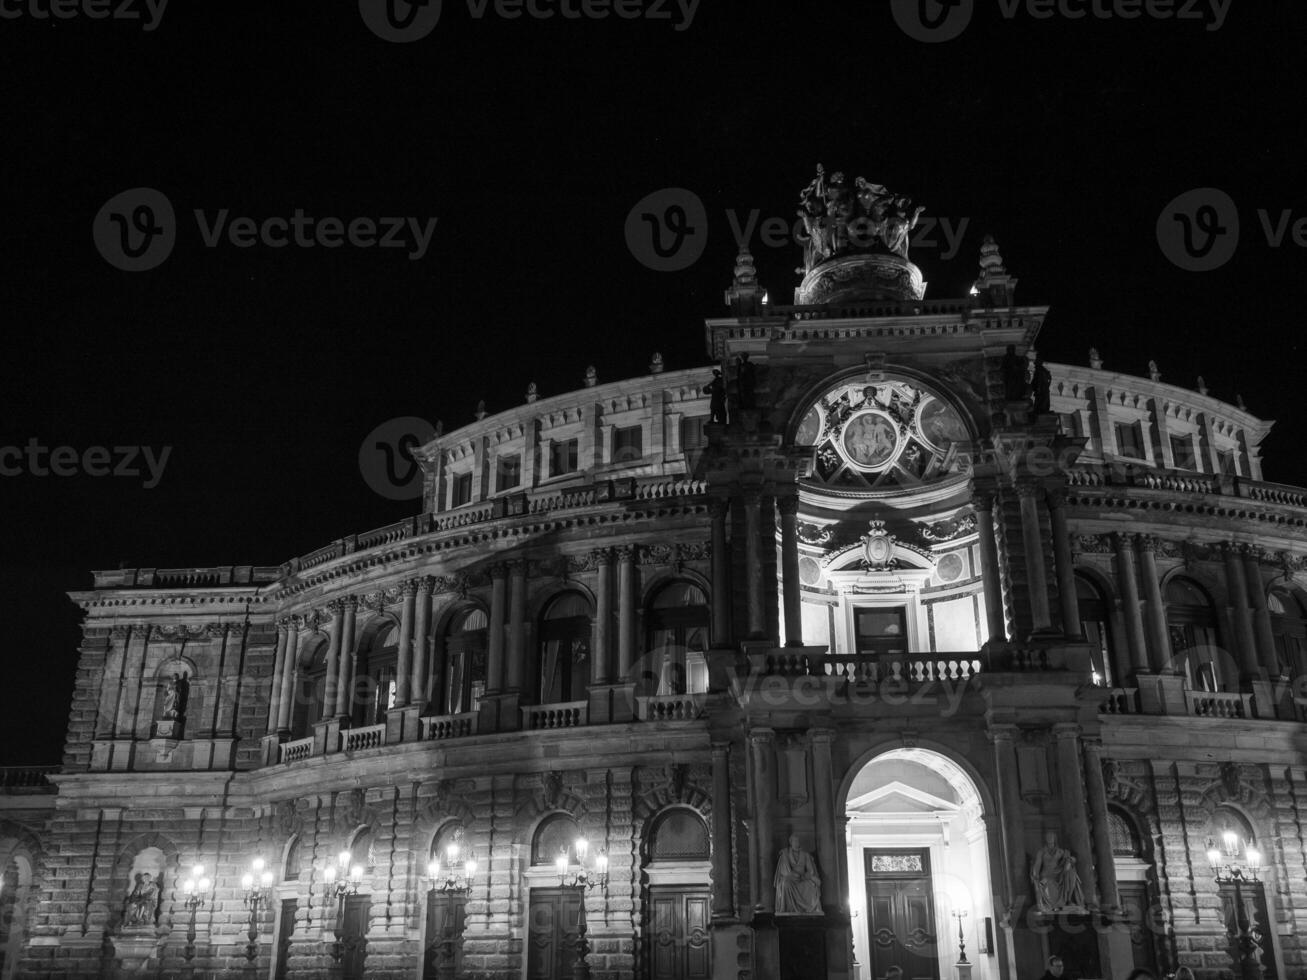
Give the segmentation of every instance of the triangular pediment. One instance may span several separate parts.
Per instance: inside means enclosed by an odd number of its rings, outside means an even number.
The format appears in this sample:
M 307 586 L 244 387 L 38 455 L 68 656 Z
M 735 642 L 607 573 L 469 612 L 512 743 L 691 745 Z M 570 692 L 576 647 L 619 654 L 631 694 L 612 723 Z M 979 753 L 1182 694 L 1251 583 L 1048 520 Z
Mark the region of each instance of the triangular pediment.
M 950 814 L 960 812 L 959 804 L 920 790 L 898 781 L 894 781 L 849 801 L 846 807 L 847 814 L 876 814 L 880 815 L 942 813 Z

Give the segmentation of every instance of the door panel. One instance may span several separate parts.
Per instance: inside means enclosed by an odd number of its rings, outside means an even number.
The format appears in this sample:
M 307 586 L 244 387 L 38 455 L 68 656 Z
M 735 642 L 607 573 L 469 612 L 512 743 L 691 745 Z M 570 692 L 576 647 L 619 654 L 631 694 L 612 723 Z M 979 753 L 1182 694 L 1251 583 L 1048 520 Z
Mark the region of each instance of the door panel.
M 274 980 L 286 980 L 290 949 L 292 944 L 296 921 L 297 899 L 282 899 L 280 907 L 280 917 L 274 974 Z
M 937 937 L 928 851 L 866 851 L 866 880 L 871 980 L 884 980 L 893 966 L 903 970 L 903 980 L 939 980 Z
M 710 935 L 711 902 L 708 890 L 701 888 L 687 888 L 671 886 L 651 886 L 648 898 L 647 956 L 650 980 L 712 980 L 712 959 Z
M 427 922 L 423 966 L 423 980 L 433 980 L 437 977 L 442 958 L 452 952 L 454 959 L 454 976 L 462 976 L 462 947 L 461 938 L 464 932 L 467 900 L 465 895 L 453 895 L 431 890 L 427 898 Z M 451 939 L 455 940 L 452 949 L 447 949 L 444 944 Z
M 528 980 L 571 980 L 577 939 L 582 911 L 582 892 L 578 889 L 532 889 L 530 895 L 528 938 Z
M 1151 915 L 1151 903 L 1148 885 L 1144 882 L 1120 882 L 1119 887 L 1120 899 L 1131 942 L 1132 959 L 1133 967 L 1147 969 L 1154 975 L 1158 975 L 1155 937 L 1152 930 L 1156 919 Z
M 347 896 L 345 902 L 342 936 L 344 951 L 342 962 L 342 980 L 363 980 L 366 955 L 366 938 L 370 908 L 370 898 L 366 896 Z

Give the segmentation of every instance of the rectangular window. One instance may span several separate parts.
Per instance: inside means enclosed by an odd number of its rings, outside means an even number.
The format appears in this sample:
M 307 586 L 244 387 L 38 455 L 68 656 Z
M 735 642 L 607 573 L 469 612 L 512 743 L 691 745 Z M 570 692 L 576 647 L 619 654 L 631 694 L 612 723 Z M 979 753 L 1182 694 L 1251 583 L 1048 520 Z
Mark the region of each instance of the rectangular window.
M 470 503 L 472 499 L 473 476 L 470 472 L 454 476 L 453 485 L 453 496 L 452 507 L 458 507 Z
M 1174 467 L 1177 469 L 1194 470 L 1198 469 L 1193 437 L 1189 435 L 1183 436 L 1172 436 L 1170 440 Z
M 1144 459 L 1141 428 L 1139 423 L 1125 423 L 1117 422 L 1114 426 L 1119 455 L 1139 459 Z
M 704 426 L 708 420 L 708 416 L 698 416 L 682 419 L 680 423 L 680 443 L 683 452 L 701 449 L 707 445 L 708 441 Z
M 496 491 L 503 491 L 515 488 L 521 485 L 522 479 L 522 458 L 520 454 L 498 457 L 496 464 L 497 468 Z
M 1223 475 L 1232 476 L 1239 476 L 1239 471 L 1238 460 L 1235 452 L 1232 450 L 1226 451 L 1218 452 L 1218 456 L 1220 471 Z
M 906 607 L 892 607 L 888 608 L 864 608 L 855 610 L 855 645 L 857 653 L 902 654 L 907 653 Z
M 569 440 L 552 441 L 550 445 L 550 476 L 557 476 L 578 471 L 579 447 L 579 440 L 574 438 Z
M 613 429 L 611 462 L 615 463 L 634 462 L 642 459 L 642 426 L 636 426 L 617 428 Z

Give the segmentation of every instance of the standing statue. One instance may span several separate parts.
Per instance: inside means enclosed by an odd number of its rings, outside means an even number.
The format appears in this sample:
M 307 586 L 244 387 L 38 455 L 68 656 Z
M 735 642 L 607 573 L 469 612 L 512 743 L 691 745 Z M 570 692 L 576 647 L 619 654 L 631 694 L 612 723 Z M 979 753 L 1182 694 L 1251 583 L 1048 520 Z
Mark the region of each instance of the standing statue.
M 1032 386 L 1032 398 L 1034 414 L 1039 415 L 1051 413 L 1051 391 L 1052 377 L 1041 355 L 1037 357 L 1034 367 Z
M 738 408 L 751 410 L 756 408 L 756 365 L 749 360 L 749 354 L 745 352 L 740 354 L 737 363 Z
M 158 884 L 150 873 L 141 872 L 135 875 L 133 889 L 126 899 L 124 914 L 124 923 L 129 926 L 151 926 L 155 924 L 155 915 L 157 910 L 159 891 Z
M 1016 353 L 1015 345 L 1008 345 L 1001 364 L 1005 400 L 1009 402 L 1026 401 L 1028 391 L 1026 378 L 1027 360 Z
M 726 397 L 726 388 L 721 370 L 713 369 L 713 378 L 709 385 L 704 388 L 704 393 L 710 395 L 710 414 L 709 423 L 715 423 L 726 424 L 727 420 Z
M 174 673 L 164 693 L 162 719 L 169 721 L 179 720 L 184 717 L 189 688 L 189 683 L 186 677 L 179 673 Z
M 801 848 L 797 836 L 790 835 L 789 846 L 780 852 L 774 877 L 775 897 L 775 912 L 779 915 L 823 915 L 820 894 L 821 881 L 813 857 Z
M 1083 890 L 1074 855 L 1068 850 L 1058 846 L 1055 833 L 1049 830 L 1045 835 L 1045 845 L 1035 856 L 1032 864 L 1031 879 L 1034 885 L 1038 910 L 1047 912 L 1070 908 L 1084 908 Z

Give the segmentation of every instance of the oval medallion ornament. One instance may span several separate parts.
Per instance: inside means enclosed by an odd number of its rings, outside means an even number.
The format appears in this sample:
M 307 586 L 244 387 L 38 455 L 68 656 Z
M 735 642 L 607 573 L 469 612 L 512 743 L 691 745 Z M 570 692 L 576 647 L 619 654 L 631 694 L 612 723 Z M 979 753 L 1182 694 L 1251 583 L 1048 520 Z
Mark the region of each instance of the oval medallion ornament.
M 842 437 L 843 450 L 850 463 L 863 470 L 872 471 L 880 469 L 894 458 L 899 442 L 898 427 L 887 414 L 877 411 L 855 414 L 846 425 Z

